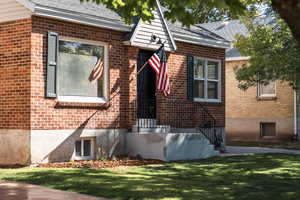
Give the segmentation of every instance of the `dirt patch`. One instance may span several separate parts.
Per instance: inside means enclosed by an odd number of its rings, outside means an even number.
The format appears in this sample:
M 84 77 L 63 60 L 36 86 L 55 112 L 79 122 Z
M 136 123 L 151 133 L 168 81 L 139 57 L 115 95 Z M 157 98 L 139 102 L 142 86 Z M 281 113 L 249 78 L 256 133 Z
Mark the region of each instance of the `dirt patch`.
M 16 164 L 14 165 L 0 165 L 0 169 L 14 169 L 23 168 L 26 166 L 22 165 Z
M 164 162 L 157 160 L 149 160 L 130 158 L 117 158 L 119 159 L 105 160 L 100 160 L 80 161 L 61 162 L 53 163 L 40 164 L 36 167 L 45 168 L 113 168 L 125 166 L 138 166 L 154 164 L 160 164 Z

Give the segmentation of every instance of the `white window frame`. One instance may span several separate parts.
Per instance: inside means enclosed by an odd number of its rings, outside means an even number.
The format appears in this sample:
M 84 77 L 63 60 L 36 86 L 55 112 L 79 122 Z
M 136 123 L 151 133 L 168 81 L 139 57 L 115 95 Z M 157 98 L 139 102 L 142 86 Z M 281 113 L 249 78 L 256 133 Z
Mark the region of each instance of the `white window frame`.
M 93 157 L 94 153 L 94 139 L 92 138 L 81 138 L 77 140 L 75 140 L 74 147 L 74 160 L 92 160 L 94 156 Z M 84 142 L 85 140 L 89 140 L 91 143 L 91 149 L 90 156 L 84 156 Z M 79 156 L 76 155 L 76 142 L 77 142 L 80 141 L 81 143 L 81 155 Z
M 193 80 L 193 85 L 195 80 L 199 80 L 204 81 L 204 98 L 194 97 L 194 101 L 197 102 L 209 102 L 218 103 L 222 102 L 221 97 L 221 88 L 222 84 L 221 75 L 221 60 L 204 58 L 202 57 L 195 57 L 194 55 L 194 70 L 193 75 L 194 79 Z M 208 75 L 207 64 L 210 61 L 219 63 L 218 64 L 218 79 L 208 79 Z M 208 96 L 208 82 L 218 82 L 218 89 L 217 94 L 218 92 L 218 98 L 216 99 L 210 99 L 206 96 Z M 204 60 L 204 78 L 199 78 L 195 77 L 195 73 L 196 65 L 197 60 Z
M 262 83 L 258 83 L 257 86 L 257 96 L 260 98 L 273 98 L 277 97 L 277 85 L 276 81 L 274 81 L 274 85 L 275 89 L 274 87 L 275 91 L 274 94 L 261 94 L 261 87 Z
M 59 41 L 76 42 L 91 45 L 99 46 L 103 46 L 104 48 L 104 72 L 103 77 L 104 75 L 103 86 L 103 97 L 90 97 L 70 96 L 60 96 L 58 92 L 57 96 L 57 100 L 60 102 L 64 102 L 85 103 L 107 103 L 109 100 L 109 55 L 108 50 L 109 44 L 107 43 L 96 41 L 80 39 L 79 38 L 65 37 L 61 36 L 60 38 L 59 36 Z M 59 86 L 58 82 L 56 77 L 56 84 L 58 88 Z M 58 75 L 59 74 L 55 75 L 58 76 Z

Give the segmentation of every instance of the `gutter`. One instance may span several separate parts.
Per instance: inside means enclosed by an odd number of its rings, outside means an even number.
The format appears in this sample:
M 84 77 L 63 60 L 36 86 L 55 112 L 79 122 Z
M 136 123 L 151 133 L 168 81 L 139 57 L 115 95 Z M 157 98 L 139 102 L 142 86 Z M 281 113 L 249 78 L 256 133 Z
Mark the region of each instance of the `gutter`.
M 181 34 L 174 32 L 173 35 L 175 40 L 178 41 L 194 44 L 195 44 L 212 47 L 221 48 L 225 49 L 230 48 L 230 43 L 228 42 L 218 41 L 207 39 L 191 36 L 186 36 L 188 35 Z
M 294 137 L 297 141 L 298 137 L 298 123 L 297 114 L 298 116 L 297 109 L 297 93 L 295 89 L 294 91 Z
M 241 56 L 237 57 L 228 57 L 224 60 L 227 61 L 245 61 L 250 60 L 250 57 L 246 57 Z
M 59 19 L 67 21 L 95 26 L 125 32 L 130 32 L 132 28 L 130 25 L 126 25 L 119 23 L 118 23 L 114 20 L 98 17 L 92 15 L 84 14 L 76 12 L 63 9 L 60 9 L 49 7 L 38 5 L 36 5 L 33 11 L 33 15 L 47 17 Z

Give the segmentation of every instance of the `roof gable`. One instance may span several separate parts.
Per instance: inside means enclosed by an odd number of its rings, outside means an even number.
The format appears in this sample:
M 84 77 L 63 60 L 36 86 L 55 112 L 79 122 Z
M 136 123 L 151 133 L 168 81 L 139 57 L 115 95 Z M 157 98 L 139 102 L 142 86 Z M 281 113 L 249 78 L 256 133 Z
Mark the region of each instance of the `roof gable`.
M 173 37 L 164 18 L 159 2 L 157 0 L 157 9 L 153 11 L 154 17 L 154 19 L 149 22 L 144 22 L 140 19 L 133 32 L 129 41 L 130 45 L 149 49 L 155 49 L 159 48 L 161 44 L 157 42 L 160 38 L 165 45 L 165 49 L 168 51 L 175 51 L 176 49 L 177 48 Z M 152 36 L 156 36 L 157 38 L 156 40 L 152 40 Z
M 4 22 L 17 20 L 22 19 L 30 18 L 31 14 L 31 13 L 30 9 L 26 7 L 18 1 L 21 1 L 19 0 L 8 0 L 4 1 L 0 1 L 0 22 Z

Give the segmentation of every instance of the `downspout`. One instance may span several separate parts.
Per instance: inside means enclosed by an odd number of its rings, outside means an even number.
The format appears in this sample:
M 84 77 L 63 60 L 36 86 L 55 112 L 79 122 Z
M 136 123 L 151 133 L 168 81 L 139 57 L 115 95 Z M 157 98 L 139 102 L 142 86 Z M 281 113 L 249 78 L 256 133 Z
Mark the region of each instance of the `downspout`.
M 298 128 L 297 121 L 298 121 L 297 118 L 298 113 L 297 112 L 297 93 L 295 89 L 294 92 L 294 137 L 292 137 L 296 140 L 298 140 L 298 136 L 297 129 Z

